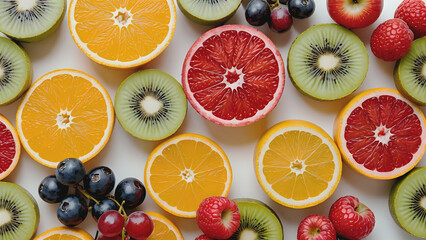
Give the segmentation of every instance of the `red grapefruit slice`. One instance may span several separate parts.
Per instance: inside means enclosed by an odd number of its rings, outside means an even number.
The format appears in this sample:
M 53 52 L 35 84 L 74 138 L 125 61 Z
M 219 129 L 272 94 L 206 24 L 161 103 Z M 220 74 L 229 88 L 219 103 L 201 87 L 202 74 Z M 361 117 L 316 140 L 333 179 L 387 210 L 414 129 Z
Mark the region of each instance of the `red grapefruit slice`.
M 12 172 L 16 165 L 19 159 L 20 155 L 20 150 L 21 148 L 18 136 L 16 131 L 12 124 L 4 117 L 0 113 L 0 180 L 1 180 L 8 176 Z
M 339 148 L 346 163 L 360 173 L 369 177 L 377 179 L 392 179 L 404 174 L 413 168 L 420 160 L 425 152 L 426 144 L 426 132 L 425 117 L 418 107 L 401 96 L 396 90 L 384 88 L 378 88 L 365 91 L 356 96 L 341 110 L 336 119 L 334 129 L 334 138 Z
M 213 29 L 202 35 L 191 47 L 184 62 L 182 74 L 182 84 L 186 95 L 193 108 L 203 117 L 215 123 L 227 126 L 243 126 L 254 122 L 262 118 L 276 106 L 283 92 L 285 80 L 285 69 L 283 60 L 277 48 L 267 36 L 252 27 L 239 25 L 225 25 Z

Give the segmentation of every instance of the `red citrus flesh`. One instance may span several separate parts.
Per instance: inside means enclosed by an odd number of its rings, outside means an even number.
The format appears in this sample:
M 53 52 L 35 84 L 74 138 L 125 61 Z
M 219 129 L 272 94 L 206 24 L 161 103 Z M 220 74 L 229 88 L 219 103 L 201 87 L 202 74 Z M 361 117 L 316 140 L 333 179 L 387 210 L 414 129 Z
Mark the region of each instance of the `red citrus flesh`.
M 258 30 L 247 26 L 233 25 L 226 25 L 208 31 L 195 42 L 187 54 L 182 71 L 182 84 L 189 101 L 199 114 L 213 122 L 227 126 L 243 126 L 256 121 L 263 117 L 276 106 L 283 91 L 285 78 L 285 69 L 281 55 L 271 40 Z
M 6 119 L 0 115 L 0 180 L 8 176 L 10 172 L 14 169 L 19 158 L 20 152 L 20 144 L 17 137 L 16 131 L 13 127 L 11 123 Z

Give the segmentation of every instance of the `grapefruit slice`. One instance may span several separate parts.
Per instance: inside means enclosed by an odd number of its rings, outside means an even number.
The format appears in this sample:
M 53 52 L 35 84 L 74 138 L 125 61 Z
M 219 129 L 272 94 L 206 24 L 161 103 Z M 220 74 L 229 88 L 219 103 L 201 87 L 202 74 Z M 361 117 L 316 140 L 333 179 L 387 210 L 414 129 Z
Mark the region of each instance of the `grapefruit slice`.
M 339 148 L 346 163 L 358 172 L 371 178 L 378 179 L 392 179 L 404 174 L 413 168 L 420 160 L 425 152 L 426 144 L 425 117 L 418 107 L 404 98 L 396 90 L 384 88 L 378 88 L 365 91 L 354 97 L 341 111 L 336 117 L 334 129 L 334 138 Z
M 19 160 L 21 148 L 17 132 L 13 126 L 5 117 L 0 114 L 0 180 L 1 180 L 8 176 L 14 169 Z
M 285 80 L 285 69 L 282 57 L 276 47 L 269 38 L 259 31 L 249 26 L 235 25 L 225 25 L 211 30 L 202 35 L 191 47 L 184 62 L 182 74 L 182 84 L 187 98 L 196 111 L 205 118 L 215 123 L 227 126 L 241 126 L 250 124 L 262 118 L 276 106 L 283 92 Z

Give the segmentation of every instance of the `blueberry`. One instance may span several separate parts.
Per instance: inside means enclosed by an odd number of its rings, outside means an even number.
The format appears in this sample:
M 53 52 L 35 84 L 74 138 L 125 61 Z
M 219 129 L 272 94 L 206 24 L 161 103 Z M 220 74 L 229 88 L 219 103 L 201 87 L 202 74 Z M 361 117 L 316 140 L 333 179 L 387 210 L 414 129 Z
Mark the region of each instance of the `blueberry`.
M 131 178 L 126 178 L 121 181 L 117 186 L 115 190 L 115 199 L 121 204 L 123 200 L 125 201 L 124 206 L 124 207 L 129 208 L 133 208 L 138 206 L 144 201 L 146 194 L 146 190 L 144 186 L 138 179 L 129 177 Z
M 83 164 L 79 159 L 73 158 L 67 158 L 59 163 L 57 166 L 55 174 L 58 181 L 66 185 L 74 185 L 78 183 L 82 180 L 86 173 Z
M 99 202 L 99 204 L 97 204 L 93 201 L 92 200 L 90 204 L 92 207 L 91 212 L 93 219 L 97 222 L 100 216 L 105 212 L 109 210 L 119 210 L 119 206 L 116 203 L 116 202 L 110 199 L 104 199 Z
M 83 180 L 84 188 L 88 193 L 95 197 L 102 197 L 106 195 L 111 192 L 115 185 L 115 176 L 111 169 L 107 167 L 103 166 L 101 166 L 93 169 L 88 172 L 85 176 Z
M 44 178 L 39 186 L 38 191 L 40 198 L 44 201 L 48 203 L 57 203 L 64 199 L 67 195 L 69 187 L 61 183 L 56 179 L 55 175 L 52 175 L 45 178 Z
M 61 223 L 65 225 L 70 227 L 75 226 L 81 223 L 86 217 L 88 213 L 88 207 L 84 199 L 80 197 L 77 195 L 70 195 L 63 199 L 58 206 L 57 211 L 57 217 Z
M 246 9 L 245 13 L 245 17 L 248 23 L 254 26 L 260 26 L 264 24 L 269 20 L 271 12 L 269 4 L 264 0 L 251 0 L 247 6 Z
M 306 18 L 312 15 L 315 10 L 315 1 L 313 0 L 289 0 L 288 4 L 288 8 L 290 13 L 293 17 L 301 19 Z

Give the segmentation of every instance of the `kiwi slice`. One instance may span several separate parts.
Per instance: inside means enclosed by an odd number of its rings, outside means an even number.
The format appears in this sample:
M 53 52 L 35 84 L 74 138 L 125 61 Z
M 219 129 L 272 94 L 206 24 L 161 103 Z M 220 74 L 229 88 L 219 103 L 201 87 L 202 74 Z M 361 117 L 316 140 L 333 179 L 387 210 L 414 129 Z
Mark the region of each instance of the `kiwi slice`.
M 402 94 L 412 101 L 418 104 L 422 105 L 426 105 L 426 37 L 425 37 L 414 40 L 412 44 L 410 49 L 406 55 L 402 59 L 398 60 L 395 66 L 394 71 L 394 81 L 397 88 Z
M 420 168 L 416 168 L 407 174 L 398 179 L 393 185 L 389 197 L 389 207 L 391 215 L 397 224 L 409 233 L 417 237 L 426 238 L 426 167 L 422 167 Z
M 4 105 L 13 102 L 27 90 L 31 84 L 32 80 L 32 67 L 28 56 L 26 52 L 18 45 L 11 40 L 4 37 L 0 37 L 0 105 Z
M 258 200 L 244 198 L 246 199 L 236 199 L 234 200 L 237 204 L 241 216 L 240 221 L 240 225 L 236 232 L 227 240 L 283 240 L 283 229 L 282 224 L 278 216 L 269 206 L 262 202 Z
M 288 55 L 288 69 L 290 78 L 296 88 L 305 95 L 318 100 L 333 100 L 345 97 L 357 89 L 362 83 L 368 71 L 369 60 L 367 51 L 363 43 L 352 31 L 337 24 L 330 23 L 328 24 L 319 24 L 311 27 L 298 36 L 293 42 Z
M 37 204 L 33 197 L 24 189 L 14 183 L 4 182 L 0 182 L 0 240 L 28 240 L 33 236 L 38 226 L 39 220 L 39 209 Z
M 160 70 L 149 69 L 140 71 L 133 74 L 123 81 L 118 90 L 115 97 L 115 110 L 117 118 L 124 129 L 135 137 L 146 140 L 160 140 L 165 138 L 176 132 L 182 123 L 185 117 L 187 109 L 187 101 L 182 87 L 178 81 L 170 75 Z
M 39 41 L 47 37 L 55 31 L 59 26 L 64 16 L 66 5 L 66 0 L 2 0 L 0 3 L 0 31 L 12 38 L 22 41 L 29 42 Z
M 204 25 L 211 25 L 216 26 L 222 24 L 228 20 L 234 15 L 238 8 L 241 3 L 241 0 L 177 0 L 178 5 L 183 14 L 190 19 L 195 22 Z

